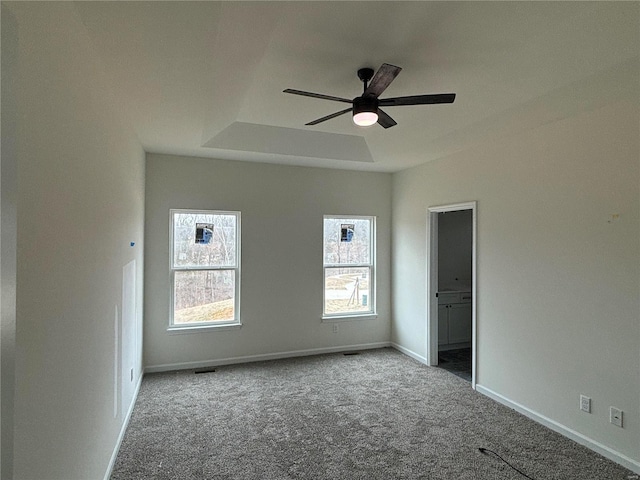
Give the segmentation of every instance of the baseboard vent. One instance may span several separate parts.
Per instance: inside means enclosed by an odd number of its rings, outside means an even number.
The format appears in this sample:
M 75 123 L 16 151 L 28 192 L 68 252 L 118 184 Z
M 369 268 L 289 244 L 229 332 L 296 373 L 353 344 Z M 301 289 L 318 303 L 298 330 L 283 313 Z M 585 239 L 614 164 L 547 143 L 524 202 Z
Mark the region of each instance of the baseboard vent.
M 344 356 L 348 356 L 359 355 L 360 352 L 344 352 L 343 354 Z
M 216 372 L 216 368 L 212 367 L 204 367 L 202 368 L 198 368 L 194 370 L 194 372 L 195 374 L 212 373 Z

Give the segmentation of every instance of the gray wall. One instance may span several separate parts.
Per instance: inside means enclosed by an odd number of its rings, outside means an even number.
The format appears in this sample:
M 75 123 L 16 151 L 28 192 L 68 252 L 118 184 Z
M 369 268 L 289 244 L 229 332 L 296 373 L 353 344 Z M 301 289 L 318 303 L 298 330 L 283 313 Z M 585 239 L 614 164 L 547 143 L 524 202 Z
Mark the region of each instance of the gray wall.
M 15 17 L 15 29 L 2 30 L 3 58 L 6 45 L 15 47 L 13 59 L 15 108 L 11 116 L 15 124 L 14 153 L 18 171 L 17 198 L 17 293 L 15 354 L 14 473 L 4 472 L 3 478 L 28 479 L 95 479 L 104 477 L 130 405 L 120 403 L 121 380 L 118 376 L 121 350 L 118 346 L 131 343 L 116 328 L 122 308 L 123 266 L 135 259 L 137 266 L 138 311 L 135 318 L 141 328 L 142 296 L 144 201 L 144 154 L 140 144 L 122 120 L 100 64 L 95 59 L 83 27 L 69 3 L 4 3 Z M 141 374 L 141 344 L 137 343 L 136 380 Z M 52 23 L 50 13 L 65 11 Z
M 638 71 L 637 64 L 632 76 L 623 83 L 631 88 L 624 100 L 548 124 L 525 133 L 509 135 L 442 159 L 393 175 L 393 341 L 419 355 L 425 356 L 426 208 L 474 200 L 478 202 L 477 350 L 478 360 L 477 381 L 479 386 L 595 443 L 640 467 L 640 322 L 640 207 Z M 625 411 L 625 426 L 622 430 L 610 424 L 608 415 L 611 404 Z M 580 392 L 593 398 L 593 414 L 586 414 L 578 410 Z
M 146 171 L 145 276 L 145 365 L 149 368 L 167 368 L 220 361 L 225 359 L 347 346 L 388 342 L 390 337 L 390 222 L 391 174 L 386 174 L 272 165 L 148 154 Z M 241 312 L 242 328 L 185 334 L 168 334 L 170 292 L 169 273 L 169 212 L 170 208 L 233 210 L 242 212 Z M 355 320 L 340 324 L 338 333 L 333 333 L 331 324 L 321 322 L 323 278 L 322 261 L 323 214 L 375 215 L 377 219 L 377 319 Z
M 0 479 L 11 478 L 13 469 L 13 462 L 15 371 L 16 292 L 17 206 L 17 161 L 16 154 L 17 120 L 16 90 L 17 84 L 17 27 L 15 19 L 9 10 L 1 5 L 2 29 L 1 106 L 2 110 L 1 125 L 2 136 L 0 157 L 1 161 L 0 172 L 0 278 L 1 282 L 0 311 L 0 376 L 1 380 L 0 389 L 0 427 L 1 431 L 0 456 Z
M 444 212 L 438 214 L 438 283 L 439 289 L 446 288 L 460 288 L 471 287 L 472 281 L 472 243 L 473 239 L 472 210 L 463 210 L 462 211 Z

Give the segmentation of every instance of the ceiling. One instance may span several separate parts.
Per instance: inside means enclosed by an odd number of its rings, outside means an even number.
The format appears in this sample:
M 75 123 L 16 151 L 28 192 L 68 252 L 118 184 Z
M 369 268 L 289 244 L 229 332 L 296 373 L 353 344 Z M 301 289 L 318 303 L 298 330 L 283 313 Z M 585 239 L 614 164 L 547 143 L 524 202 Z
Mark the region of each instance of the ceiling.
M 396 171 L 439 158 L 624 98 L 628 86 L 638 81 L 639 29 L 640 3 L 631 2 L 202 2 L 77 2 L 73 10 L 83 25 L 120 107 L 147 152 L 164 153 L 239 160 L 376 171 Z M 399 125 L 392 128 L 356 127 L 348 114 L 312 127 L 303 124 L 345 108 L 345 104 L 281 93 L 286 87 L 349 98 L 361 95 L 362 86 L 355 73 L 361 67 L 377 68 L 386 61 L 404 69 L 380 98 L 431 93 L 457 93 L 455 104 L 386 108 Z

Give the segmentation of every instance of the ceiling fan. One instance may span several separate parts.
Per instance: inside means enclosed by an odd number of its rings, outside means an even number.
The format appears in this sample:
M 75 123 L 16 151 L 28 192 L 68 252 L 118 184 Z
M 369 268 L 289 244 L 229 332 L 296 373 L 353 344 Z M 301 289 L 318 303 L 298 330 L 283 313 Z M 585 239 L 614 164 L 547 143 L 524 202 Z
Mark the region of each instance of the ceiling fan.
M 286 89 L 282 92 L 298 95 L 352 104 L 351 107 L 312 121 L 305 125 L 316 125 L 322 122 L 335 118 L 348 112 L 353 112 L 353 120 L 356 125 L 363 126 L 370 126 L 376 122 L 386 129 L 398 123 L 378 107 L 385 106 L 403 106 L 433 104 L 454 103 L 456 93 L 417 95 L 382 99 L 378 98 L 396 77 L 402 69 L 396 66 L 384 63 L 374 75 L 374 70 L 370 68 L 362 68 L 358 70 L 357 75 L 364 85 L 364 91 L 362 95 L 351 100 L 344 98 L 315 93 L 292 89 Z

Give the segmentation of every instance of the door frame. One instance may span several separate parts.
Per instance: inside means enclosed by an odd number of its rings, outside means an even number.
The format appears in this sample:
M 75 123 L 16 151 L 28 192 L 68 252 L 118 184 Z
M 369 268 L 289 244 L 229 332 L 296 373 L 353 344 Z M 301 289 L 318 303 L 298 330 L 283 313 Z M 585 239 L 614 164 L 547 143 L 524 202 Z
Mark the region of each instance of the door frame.
M 476 389 L 477 359 L 477 249 L 477 201 L 427 207 L 426 234 L 427 243 L 426 288 L 426 358 L 429 366 L 438 366 L 438 300 L 436 295 L 438 290 L 438 213 L 466 210 L 472 210 L 472 339 L 471 343 L 472 355 L 472 388 Z

